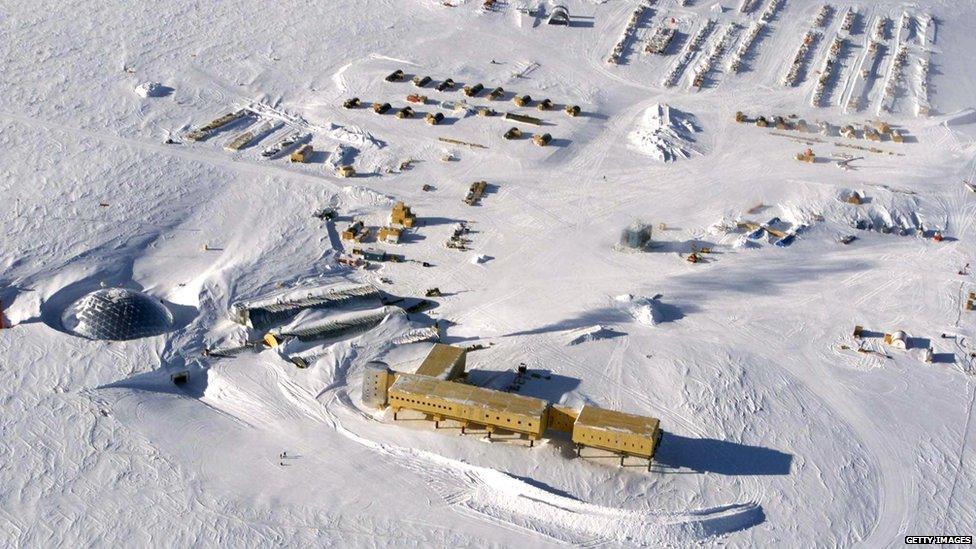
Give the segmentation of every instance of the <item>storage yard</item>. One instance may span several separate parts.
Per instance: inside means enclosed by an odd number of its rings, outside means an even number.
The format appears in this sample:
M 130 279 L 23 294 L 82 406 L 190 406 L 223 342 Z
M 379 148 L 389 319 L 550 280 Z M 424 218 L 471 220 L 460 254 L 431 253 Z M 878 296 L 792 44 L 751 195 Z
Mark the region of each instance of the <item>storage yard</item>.
M 175 0 L 142 13 L 112 0 L 56 8 L 21 5 L 5 10 L 0 87 L 1 195 L 6 223 L 0 256 L 0 380 L 4 385 L 0 534 L 5 546 L 588 547 L 891 547 L 910 535 L 967 534 L 976 520 L 976 223 L 976 85 L 970 3 L 775 0 L 554 2 L 383 0 L 279 3 L 267 6 Z

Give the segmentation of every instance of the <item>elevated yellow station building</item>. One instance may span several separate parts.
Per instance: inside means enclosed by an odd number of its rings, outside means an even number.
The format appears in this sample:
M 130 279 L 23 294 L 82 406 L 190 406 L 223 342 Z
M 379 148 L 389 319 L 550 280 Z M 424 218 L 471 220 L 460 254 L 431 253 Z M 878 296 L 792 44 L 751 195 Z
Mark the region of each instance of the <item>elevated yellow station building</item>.
M 467 351 L 463 348 L 437 343 L 433 347 L 415 372 L 419 376 L 426 376 L 442 380 L 451 381 L 464 374 L 466 365 L 466 357 Z
M 489 435 L 497 429 L 524 435 L 531 440 L 538 440 L 546 430 L 548 402 L 543 400 L 424 376 L 402 374 L 389 390 L 389 403 L 396 413 L 401 409 L 409 409 L 428 414 L 436 423 L 448 419 L 459 422 L 463 429 L 473 424 L 485 427 Z
M 597 448 L 621 454 L 621 464 L 624 456 L 628 455 L 652 459 L 661 436 L 658 419 L 589 406 L 584 406 L 575 421 L 572 432 L 572 441 L 577 444 L 577 456 L 582 446 Z
M 580 410 L 553 404 L 541 399 L 469 385 L 455 380 L 464 376 L 467 349 L 436 343 L 413 374 L 392 371 L 383 363 L 374 362 L 367 365 L 364 375 L 362 393 L 363 403 L 376 408 L 392 407 L 394 421 L 403 409 L 422 413 L 438 427 L 442 421 L 450 420 L 459 423 L 463 432 L 470 426 L 484 427 L 490 439 L 492 433 L 500 431 L 522 435 L 529 440 L 531 446 L 550 430 L 569 433 L 579 456 L 583 447 L 591 447 L 615 453 L 621 457 L 621 466 L 626 455 L 647 459 L 649 469 L 662 435 L 658 419 L 604 409 L 587 405 Z

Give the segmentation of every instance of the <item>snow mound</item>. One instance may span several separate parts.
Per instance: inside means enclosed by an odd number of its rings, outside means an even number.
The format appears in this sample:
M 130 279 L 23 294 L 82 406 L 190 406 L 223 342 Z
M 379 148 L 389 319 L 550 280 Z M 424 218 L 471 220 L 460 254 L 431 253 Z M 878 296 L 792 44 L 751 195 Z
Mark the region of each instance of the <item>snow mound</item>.
M 357 186 L 340 188 L 339 201 L 347 209 L 352 209 L 359 211 L 357 208 L 380 207 L 390 207 L 394 202 L 393 198 L 364 186 Z
M 360 128 L 352 126 L 342 126 L 334 124 L 329 132 L 329 136 L 334 139 L 343 142 L 362 148 L 366 148 L 370 147 L 381 148 L 385 147 L 385 143 L 377 139 L 370 133 Z
M 657 300 L 655 299 L 624 294 L 616 297 L 615 300 L 623 304 L 627 313 L 639 323 L 648 326 L 654 326 L 665 320 L 657 305 Z
M 694 122 L 694 117 L 690 114 L 672 108 L 666 104 L 656 104 L 645 111 L 640 123 L 637 128 L 628 135 L 632 148 L 661 162 L 671 162 L 681 158 L 688 158 L 694 153 L 700 153 L 693 145 L 696 140 L 694 135 L 700 131 Z
M 758 248 L 759 244 L 755 242 L 750 240 L 744 235 L 736 235 L 731 244 L 732 249 L 749 249 Z
M 136 86 L 134 90 L 136 94 L 143 98 L 156 97 L 162 97 L 168 95 L 172 89 L 157 82 L 147 81 Z
M 653 297 L 635 296 L 631 294 L 624 294 L 614 298 L 621 308 L 638 323 L 647 326 L 653 326 L 681 319 L 684 315 L 680 307 L 662 302 L 659 295 Z
M 621 335 L 621 333 L 600 325 L 595 325 L 589 327 L 573 330 L 568 333 L 570 338 L 567 344 L 571 346 L 596 341 L 608 339 Z

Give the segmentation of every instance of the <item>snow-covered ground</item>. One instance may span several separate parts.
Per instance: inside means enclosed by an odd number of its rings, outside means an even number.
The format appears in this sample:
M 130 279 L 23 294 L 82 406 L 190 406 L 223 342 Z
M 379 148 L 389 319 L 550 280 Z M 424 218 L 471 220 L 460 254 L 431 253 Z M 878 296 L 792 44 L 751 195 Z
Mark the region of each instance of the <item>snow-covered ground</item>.
M 889 546 L 912 534 L 971 534 L 976 521 L 975 312 L 963 310 L 973 279 L 976 197 L 962 182 L 976 176 L 975 62 L 974 6 L 967 2 L 838 1 L 821 28 L 813 22 L 823 2 L 782 0 L 733 73 L 728 62 L 769 2 L 741 14 L 738 3 L 657 1 L 640 18 L 617 64 L 606 63 L 638 2 L 568 0 L 572 26 L 550 26 L 512 0 L 486 12 L 476 0 L 222 2 L 175 1 L 143 5 L 106 1 L 8 5 L 0 18 L 0 208 L 5 222 L 0 251 L 0 404 L 0 545 L 19 546 L 599 546 Z M 522 393 L 574 406 L 586 403 L 657 417 L 666 433 L 652 469 L 607 458 L 578 459 L 570 442 L 556 437 L 534 447 L 391 417 L 359 402 L 362 367 L 377 358 L 405 371 L 417 365 L 431 343 L 395 344 L 436 319 L 446 343 L 487 346 L 467 356 L 472 381 L 505 388 L 520 363 L 543 375 L 524 384 Z M 203 357 L 204 348 L 240 346 L 247 334 L 228 318 L 231 303 L 289 286 L 370 281 L 393 296 L 420 297 L 432 286 L 444 292 L 432 311 L 391 318 L 366 334 L 301 346 L 310 368 L 297 369 L 281 348 L 227 358 Z M 122 342 L 92 341 L 68 333 L 60 321 L 69 304 L 104 285 L 141 290 L 163 301 L 173 316 L 173 329 L 163 335 Z M 411 206 L 421 222 L 399 245 L 368 243 L 409 260 L 353 271 L 335 260 L 352 249 L 337 236 L 353 217 L 380 227 L 398 199 Z M 468 104 L 542 117 L 548 146 L 501 138 L 513 122 L 431 104 L 466 99 L 459 91 L 417 90 L 412 75 L 504 87 L 505 99 L 467 98 Z M 901 144 L 836 137 L 837 126 L 876 120 L 878 114 L 909 137 Z M 306 164 L 264 159 L 260 151 L 294 132 L 309 133 L 316 152 Z M 751 117 L 796 114 L 814 127 L 806 134 L 733 122 L 737 110 Z M 187 131 L 241 107 L 256 114 L 203 141 L 186 140 Z M 620 231 L 637 219 L 653 224 L 652 245 L 644 252 L 619 250 Z M 810 102 L 834 36 L 848 36 L 817 108 Z M 401 108 L 415 91 L 430 97 L 413 120 L 373 114 L 374 100 Z M 803 37 L 812 28 L 823 36 L 810 47 L 797 86 L 781 85 Z M 672 18 L 680 31 L 664 55 L 644 54 L 643 41 Z M 671 87 L 661 85 L 709 18 L 717 22 Z M 876 71 L 861 78 L 876 20 L 889 18 Z M 224 150 L 233 137 L 268 121 L 274 132 L 236 152 Z M 514 93 L 552 99 L 557 108 L 547 112 L 511 104 Z M 787 247 L 762 230 L 750 240 L 746 220 L 796 236 Z M 444 246 L 461 220 L 471 228 L 464 252 Z M 906 330 L 911 349 L 884 347 L 878 334 Z M 461 201 L 472 182 L 490 184 L 478 207 Z M 330 205 L 342 216 L 332 225 L 311 215 Z M 187 367 L 190 383 L 175 387 L 168 375 Z M 840 30 L 849 6 L 859 7 L 852 30 Z M 820 161 L 802 164 L 793 155 L 811 147 Z M 856 324 L 866 329 L 864 353 L 850 335 Z M 819 119 L 832 123 L 833 137 L 812 133 Z M 908 58 L 899 75 L 891 63 L 902 46 Z M 399 67 L 407 81 L 388 84 L 383 77 Z M 340 179 L 335 169 L 349 163 L 359 175 Z M 341 102 L 355 95 L 365 106 L 347 111 Z M 867 198 L 860 206 L 843 201 L 853 190 Z M 433 111 L 446 115 L 439 126 L 422 122 Z M 701 247 L 712 248 L 693 264 L 686 256 Z M 692 77 L 712 57 L 698 89 Z M 580 105 L 580 117 L 563 114 L 563 105 Z M 654 131 L 663 118 L 681 131 Z M 486 147 L 443 143 L 440 136 Z

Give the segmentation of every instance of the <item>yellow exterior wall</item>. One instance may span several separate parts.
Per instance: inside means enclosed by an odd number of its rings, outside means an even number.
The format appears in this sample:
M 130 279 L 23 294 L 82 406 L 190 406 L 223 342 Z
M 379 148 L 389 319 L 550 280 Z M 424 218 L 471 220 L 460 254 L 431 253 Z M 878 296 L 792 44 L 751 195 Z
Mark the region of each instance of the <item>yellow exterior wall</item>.
M 306 162 L 313 151 L 312 145 L 306 144 L 297 150 L 293 152 L 290 156 L 290 161 L 293 162 L 302 163 Z
M 392 388 L 389 393 L 389 405 L 395 409 L 409 409 L 443 419 L 448 419 L 485 426 L 490 430 L 499 429 L 529 435 L 535 438 L 540 438 L 545 429 L 545 416 L 536 417 L 496 410 L 487 409 L 476 406 L 467 406 L 441 399 L 435 396 L 421 396 L 402 393 Z
M 576 425 L 572 433 L 573 442 L 587 446 L 647 458 L 652 458 L 656 445 L 656 439 L 636 434 L 618 433 L 586 426 Z
M 661 436 L 658 419 L 606 409 L 593 406 L 584 406 L 573 426 L 572 439 L 575 443 L 620 453 L 652 459 Z
M 547 407 L 544 401 L 481 388 L 468 386 L 446 381 L 440 381 L 424 376 L 411 376 L 412 380 L 423 379 L 423 386 L 416 390 L 405 391 L 395 383 L 389 389 L 389 405 L 396 410 L 407 409 L 430 415 L 437 419 L 452 419 L 466 424 L 470 423 L 485 426 L 490 430 L 499 429 L 528 435 L 536 439 L 541 437 L 547 426 Z M 450 393 L 457 391 L 458 395 L 439 395 L 438 390 Z M 538 412 L 528 412 L 534 407 Z
M 548 415 L 548 428 L 557 431 L 572 433 L 574 428 L 574 424 L 578 416 L 578 412 L 574 409 L 562 406 L 554 405 L 550 407 Z

